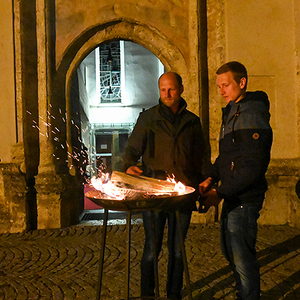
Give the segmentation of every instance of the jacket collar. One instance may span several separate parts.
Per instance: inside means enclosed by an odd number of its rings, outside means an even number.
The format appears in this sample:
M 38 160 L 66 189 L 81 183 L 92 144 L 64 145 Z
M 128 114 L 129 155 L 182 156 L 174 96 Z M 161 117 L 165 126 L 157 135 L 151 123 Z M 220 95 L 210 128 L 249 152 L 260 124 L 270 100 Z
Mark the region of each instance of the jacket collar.
M 179 109 L 177 113 L 174 115 L 170 108 L 163 104 L 161 100 L 159 98 L 159 111 L 162 116 L 172 123 L 174 123 L 177 118 L 181 116 L 184 110 L 186 109 L 187 105 L 186 101 L 182 98 L 181 99 L 179 105 Z

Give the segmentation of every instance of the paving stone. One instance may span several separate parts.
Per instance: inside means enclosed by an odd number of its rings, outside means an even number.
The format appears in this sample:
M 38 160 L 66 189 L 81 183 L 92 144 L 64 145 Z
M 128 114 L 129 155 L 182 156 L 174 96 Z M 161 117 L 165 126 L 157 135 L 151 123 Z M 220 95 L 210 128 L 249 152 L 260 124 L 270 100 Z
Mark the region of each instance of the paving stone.
M 0 299 L 12 300 L 17 299 L 25 300 L 42 299 L 66 300 L 95 299 L 98 279 L 98 262 L 100 255 L 100 240 L 102 232 L 102 227 L 99 223 L 86 224 L 60 229 L 37 230 L 16 234 L 0 234 Z M 259 226 L 257 246 L 259 262 L 261 266 L 261 276 L 262 300 L 300 299 L 300 230 L 286 226 Z M 228 264 L 221 251 L 219 241 L 219 223 L 205 225 L 199 224 L 191 224 L 186 240 L 186 249 L 189 267 L 193 299 L 198 300 L 224 299 L 225 300 L 234 299 L 234 279 Z M 123 221 L 108 226 L 106 244 L 101 299 L 124 299 L 125 283 L 126 235 L 126 228 Z M 141 222 L 135 220 L 131 232 L 131 269 L 130 292 L 131 297 L 138 297 L 140 281 L 140 262 L 142 254 L 144 241 L 144 231 Z M 163 250 L 159 257 L 160 291 L 160 296 L 165 297 L 167 261 L 167 242 L 165 237 L 163 244 Z M 187 300 L 187 290 L 184 286 L 183 295 Z

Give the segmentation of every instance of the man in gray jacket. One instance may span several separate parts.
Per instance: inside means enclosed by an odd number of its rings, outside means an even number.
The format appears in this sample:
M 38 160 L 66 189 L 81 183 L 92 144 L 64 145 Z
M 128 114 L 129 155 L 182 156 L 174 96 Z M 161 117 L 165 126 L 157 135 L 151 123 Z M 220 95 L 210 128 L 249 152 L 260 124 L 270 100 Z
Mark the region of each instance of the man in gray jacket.
M 207 157 L 207 149 L 206 149 L 199 117 L 186 109 L 187 103 L 181 96 L 184 89 L 180 75 L 173 72 L 166 72 L 159 78 L 159 89 L 160 95 L 159 104 L 145 111 L 140 114 L 134 129 L 127 142 L 122 158 L 123 170 L 132 175 L 141 175 L 161 179 L 166 179 L 167 175 L 175 174 L 175 180 L 198 189 L 199 184 L 204 178 L 202 174 L 204 156 Z M 178 229 L 174 212 L 159 211 L 155 213 L 156 242 L 157 256 L 161 250 L 165 224 L 168 220 L 168 251 L 169 255 L 168 266 L 167 295 L 169 299 L 181 299 L 181 293 L 183 282 L 183 264 L 178 235 Z M 141 266 L 141 297 L 154 297 L 154 269 L 153 246 L 151 236 L 151 220 L 149 212 L 143 212 L 143 218 L 145 233 L 145 243 Z M 192 210 L 195 206 L 196 195 L 194 194 L 188 203 L 180 208 L 181 223 L 184 238 L 188 229 Z M 142 156 L 142 168 L 137 167 L 137 162 Z

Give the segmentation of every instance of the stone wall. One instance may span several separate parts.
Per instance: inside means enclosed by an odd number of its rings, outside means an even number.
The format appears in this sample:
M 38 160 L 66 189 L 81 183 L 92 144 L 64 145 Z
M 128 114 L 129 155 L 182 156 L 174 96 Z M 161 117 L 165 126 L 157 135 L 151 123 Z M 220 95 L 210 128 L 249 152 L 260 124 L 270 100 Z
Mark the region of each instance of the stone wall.
M 299 196 L 296 192 L 296 186 L 300 179 L 300 160 L 298 159 L 291 160 L 273 159 L 270 164 L 267 174 L 269 189 L 266 194 L 266 200 L 259 220 L 261 224 L 272 224 L 276 225 L 287 224 L 297 227 L 300 227 L 300 203 Z
M 15 113 L 16 115 L 15 102 L 15 79 L 16 81 L 14 70 L 14 51 L 13 28 L 12 1 L 1 1 L 0 8 L 0 55 L 1 59 L 0 70 L 0 91 L 1 89 L 0 98 L 1 107 L 0 114 L 0 138 L 2 144 L 0 148 L 0 162 L 6 163 L 10 162 L 10 149 L 17 141 Z
M 1 231 L 21 231 L 28 227 L 27 195 L 34 197 L 36 192 L 38 228 L 66 226 L 75 222 L 82 203 L 81 184 L 76 172 L 69 173 L 70 167 L 77 164 L 68 153 L 73 153 L 72 143 L 77 137 L 72 132 L 70 124 L 65 119 L 72 119 L 70 92 L 73 73 L 83 58 L 100 43 L 114 39 L 127 39 L 142 45 L 158 57 L 168 70 L 173 70 L 182 74 L 185 85 L 185 97 L 191 110 L 206 120 L 205 104 L 208 104 L 204 91 L 207 83 L 209 92 L 209 130 L 212 149 L 212 161 L 217 157 L 221 109 L 224 104 L 215 85 L 215 71 L 223 63 L 230 60 L 239 60 L 247 66 L 249 73 L 249 89 L 262 89 L 268 93 L 271 103 L 271 122 L 274 132 L 272 159 L 268 173 L 269 189 L 260 220 L 264 224 L 289 224 L 300 227 L 299 200 L 295 192 L 295 186 L 299 178 L 300 131 L 299 36 L 299 14 L 300 0 L 292 1 L 270 0 L 252 1 L 246 4 L 237 0 L 207 0 L 207 48 L 202 9 L 204 1 L 154 0 L 105 0 L 101 1 L 61 0 L 35 0 L 36 3 L 25 0 L 1 1 L 1 14 L 0 29 L 1 41 L 0 53 L 3 59 L 1 66 L 1 90 L 0 101 L 2 108 L 0 123 L 2 147 L 0 152 L 1 166 Z M 15 163 L 12 155 L 14 144 L 22 143 L 24 161 Z M 202 57 L 207 49 L 208 70 Z M 33 120 L 38 123 L 39 128 L 32 129 Z M 51 131 L 59 127 L 60 133 L 56 135 Z M 36 190 L 27 191 L 35 183 Z M 206 220 L 215 218 L 213 213 Z M 208 82 L 204 80 L 208 71 Z M 55 122 L 52 117 L 58 117 Z

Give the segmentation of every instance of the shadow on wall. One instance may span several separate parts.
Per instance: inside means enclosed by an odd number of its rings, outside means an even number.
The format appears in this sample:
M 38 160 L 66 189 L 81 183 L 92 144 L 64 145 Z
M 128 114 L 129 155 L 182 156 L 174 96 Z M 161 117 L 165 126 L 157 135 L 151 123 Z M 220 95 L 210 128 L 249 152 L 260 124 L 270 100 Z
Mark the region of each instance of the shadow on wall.
M 298 197 L 300 200 L 300 180 L 299 180 L 296 185 L 295 190 Z

